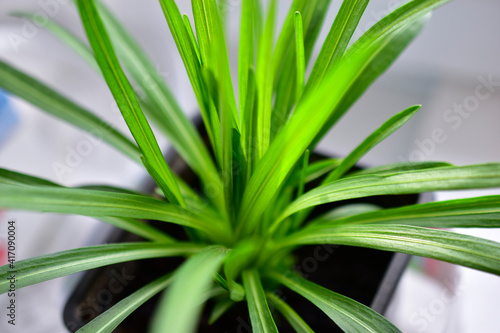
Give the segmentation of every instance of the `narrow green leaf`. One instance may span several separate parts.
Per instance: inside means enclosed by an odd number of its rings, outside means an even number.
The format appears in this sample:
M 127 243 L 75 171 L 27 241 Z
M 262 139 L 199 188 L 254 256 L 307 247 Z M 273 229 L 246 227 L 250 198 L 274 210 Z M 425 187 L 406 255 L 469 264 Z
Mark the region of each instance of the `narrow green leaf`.
M 257 97 L 257 87 L 254 69 L 249 69 L 247 97 L 244 116 L 242 126 L 243 147 L 245 151 L 247 163 L 247 181 L 249 180 L 257 161 L 254 137 L 255 137 L 254 131 L 256 127 Z
M 338 62 L 343 55 L 364 11 L 370 0 L 345 0 L 343 3 L 332 25 L 329 33 L 317 58 L 308 80 L 306 89 L 310 89 L 320 84 L 329 68 Z
M 137 43 L 107 8 L 99 1 L 99 11 L 113 44 L 116 48 L 117 55 L 142 91 L 146 96 L 145 100 L 140 100 L 143 106 L 146 100 L 149 104 L 144 110 L 157 127 L 167 136 L 175 149 L 199 177 L 205 185 L 216 186 L 222 190 L 222 184 L 215 165 L 199 133 L 181 109 L 171 92 L 148 57 Z M 199 51 L 188 19 L 186 16 L 184 22 L 186 26 L 186 30 L 191 40 L 193 51 Z M 222 194 L 211 199 L 222 206 L 223 201 Z
M 23 73 L 4 62 L 0 61 L 0 87 L 38 107 L 50 114 L 75 126 L 88 132 L 92 135 L 104 141 L 117 149 L 138 163 L 140 163 L 140 152 L 137 146 L 110 125 L 98 117 L 67 99 L 39 81 Z
M 295 14 L 295 34 L 296 38 L 295 42 L 296 48 L 296 62 L 297 68 L 296 91 L 296 101 L 299 101 L 302 94 L 304 88 L 305 74 L 305 67 L 304 44 L 304 36 L 302 18 L 301 14 L 297 11 Z
M 108 223 L 117 227 L 153 241 L 166 242 L 170 242 L 174 240 L 159 230 L 143 222 L 131 218 L 107 217 L 100 216 L 99 220 Z M 0 169 L 0 184 L 22 185 L 33 186 L 49 186 L 62 188 L 62 186 L 47 180 L 28 175 L 15 172 L 10 170 Z M 117 192 L 121 193 L 136 194 L 131 191 L 107 186 L 82 186 L 81 189 L 93 189 L 103 191 Z
M 388 251 L 405 253 L 444 261 L 500 275 L 500 244 L 492 241 L 447 231 L 411 226 L 392 224 L 377 224 L 375 225 L 362 225 L 327 227 L 320 226 L 308 229 L 290 236 L 281 243 L 282 246 L 292 246 L 310 244 L 334 244 L 365 247 Z
M 238 58 L 238 77 L 239 99 L 239 105 L 241 126 L 242 134 L 245 135 L 249 132 L 251 124 L 246 123 L 245 120 L 247 117 L 246 113 L 254 111 L 251 109 L 247 109 L 248 98 L 253 98 L 253 96 L 247 94 L 249 81 L 249 72 L 254 64 L 254 19 L 255 11 L 254 0 L 243 0 L 242 5 L 240 29 L 239 51 Z
M 214 323 L 224 315 L 235 303 L 231 299 L 227 299 L 225 298 L 216 302 L 211 313 L 210 314 L 208 321 L 209 325 L 211 325 Z
M 249 270 L 242 273 L 243 280 L 250 317 L 252 325 L 252 332 L 257 333 L 278 332 L 278 330 L 271 314 L 261 282 L 260 277 L 258 272 L 254 270 Z
M 305 177 L 304 181 L 307 183 L 317 179 L 326 174 L 330 172 L 338 166 L 342 161 L 342 159 L 327 159 L 314 162 L 308 165 L 305 173 Z M 287 182 L 287 185 L 294 186 L 298 185 L 301 180 L 302 175 L 298 173 L 294 173 Z
M 79 248 L 41 256 L 23 260 L 16 262 L 14 273 L 8 265 L 0 266 L 0 293 L 4 293 L 8 291 L 10 287 L 9 277 L 14 274 L 16 279 L 16 289 L 20 288 L 82 271 L 117 263 L 141 259 L 175 256 L 183 256 L 193 254 L 199 252 L 202 248 L 201 246 L 192 244 L 184 243 L 169 244 L 161 243 L 134 243 L 129 243 L 111 244 Z
M 380 45 L 376 44 L 356 54 L 348 59 L 341 60 L 338 65 L 334 66 L 334 70 L 325 78 L 325 82 L 315 90 L 304 94 L 290 119 L 274 140 L 266 154 L 255 169 L 243 196 L 242 207 L 238 221 L 240 225 L 236 232 L 248 232 L 257 226 L 259 218 L 280 186 L 304 151 L 315 139 L 326 121 L 330 118 L 336 107 L 361 74 L 374 55 L 374 50 L 380 50 Z M 397 31 L 397 37 L 409 37 L 414 38 L 415 31 L 420 29 L 419 24 Z M 391 36 L 383 41 L 387 45 L 391 45 L 395 37 Z
M 257 53 L 256 71 L 257 97 L 257 110 L 255 124 L 255 128 L 252 132 L 254 145 L 256 162 L 260 160 L 268 149 L 270 142 L 273 86 L 274 78 L 272 70 L 273 48 L 276 13 L 276 0 L 270 0 L 266 22 L 262 38 L 261 37 Z
M 68 30 L 53 20 L 48 18 L 42 26 L 49 31 L 81 56 L 85 61 L 91 65 L 94 69 L 99 70 L 99 68 L 95 60 L 94 54 L 91 49 L 73 34 Z M 36 22 L 38 16 L 35 14 L 24 12 L 13 12 L 11 15 L 21 18 L 27 18 L 31 20 Z
M 489 196 L 443 201 L 412 205 L 403 207 L 366 212 L 346 217 L 336 218 L 329 217 L 328 226 L 376 223 L 391 224 L 399 224 L 428 227 L 443 228 L 462 228 L 469 227 L 496 228 L 500 227 L 500 196 Z
M 327 184 L 340 178 L 356 164 L 359 160 L 362 157 L 375 146 L 393 133 L 406 123 L 410 119 L 411 119 L 420 108 L 422 106 L 418 105 L 406 109 L 395 115 L 388 120 L 369 136 L 346 157 L 339 166 L 326 177 L 322 183 L 323 184 Z
M 201 57 L 197 41 L 190 21 L 188 16 L 184 14 L 183 17 L 184 22 L 186 29 L 191 41 L 192 47 L 195 52 L 199 62 L 201 65 Z
M 450 0 L 413 0 L 402 6 L 378 22 L 361 37 L 348 49 L 343 57 L 346 60 L 357 57 L 358 53 L 364 53 L 368 48 L 373 56 L 368 59 L 357 77 L 355 83 L 351 85 L 339 104 L 335 108 L 327 122 L 326 121 L 320 133 L 316 138 L 311 146 L 314 147 L 328 131 L 342 116 L 364 92 L 395 60 L 416 36 L 422 28 L 432 10 L 448 2 Z
M 351 52 L 356 52 L 361 48 L 367 45 L 372 44 L 389 35 L 401 28 L 415 21 L 429 13 L 433 10 L 449 2 L 451 0 L 413 0 L 404 4 L 378 22 L 367 31 L 353 44 Z
M 216 153 L 218 148 L 215 139 L 219 132 L 213 130 L 213 125 L 214 120 L 210 118 L 210 99 L 204 83 L 201 67 L 203 64 L 203 58 L 201 63 L 197 59 L 197 55 L 198 51 L 194 49 L 190 39 L 189 33 L 187 30 L 179 10 L 174 0 L 160 0 L 161 6 L 180 55 L 182 59 L 192 86 L 200 108 L 200 110 L 211 145 Z
M 244 151 L 242 145 L 244 139 L 242 139 L 240 133 L 235 129 L 233 129 L 232 138 L 233 150 L 233 180 L 234 178 L 233 187 L 233 192 L 231 193 L 232 199 L 231 217 L 234 219 L 237 217 L 236 214 L 241 204 L 241 200 L 247 180 L 247 162 Z
M 279 297 L 273 293 L 266 293 L 267 298 L 270 303 L 281 313 L 290 324 L 297 333 L 315 333 L 294 310 L 284 301 Z
M 460 167 L 446 167 L 388 174 L 370 174 L 345 178 L 311 190 L 290 204 L 279 220 L 291 215 L 296 212 L 306 208 L 330 202 L 376 195 L 420 193 L 424 192 L 460 189 L 467 189 L 500 187 L 500 164 L 480 164 Z
M 357 203 L 353 204 L 349 204 L 341 206 L 330 211 L 309 222 L 307 226 L 309 227 L 320 224 L 322 225 L 328 223 L 329 225 L 335 223 L 332 221 L 342 220 L 347 217 L 364 214 L 364 213 L 376 211 L 381 209 L 381 207 L 373 204 L 364 203 Z
M 214 276 L 222 263 L 227 253 L 226 249 L 215 246 L 205 248 L 198 254 L 187 260 L 176 272 L 173 277 L 174 280 L 172 285 L 162 299 L 156 311 L 151 330 L 153 333 L 176 332 L 194 332 L 203 303 L 207 300 L 211 283 L 213 282 Z
M 300 173 L 300 177 L 297 194 L 297 197 L 303 196 L 305 184 L 307 171 L 309 160 L 309 154 L 310 156 L 309 150 L 306 150 L 304 154 L 302 168 Z
M 271 277 L 310 301 L 326 314 L 345 332 L 370 332 L 374 333 L 385 332 L 400 332 L 396 327 L 381 315 L 368 307 L 352 299 L 322 287 L 301 277 L 294 273 L 283 274 L 275 272 Z
M 45 186 L 23 186 L 0 184 L 0 208 L 18 209 L 32 211 L 50 212 L 81 215 L 95 217 L 107 216 L 129 218 L 148 219 L 169 222 L 197 229 L 206 232 L 213 237 L 228 237 L 220 217 L 207 210 L 201 211 L 189 211 L 172 204 L 166 203 L 146 196 L 69 188 L 61 188 Z
M 6 169 L 0 168 L 0 184 L 31 185 L 48 186 L 52 186 L 59 187 L 62 186 L 51 181 L 33 176 L 21 173 Z
M 117 59 L 110 41 L 93 1 L 88 1 L 78 0 L 78 6 L 81 18 L 85 28 L 88 38 L 96 56 L 97 61 L 102 71 L 106 81 L 132 134 L 145 158 L 151 167 L 161 177 L 162 181 L 159 185 L 165 184 L 168 186 L 161 188 L 170 202 L 186 206 L 178 186 L 169 168 L 164 159 L 155 137 L 140 107 L 135 94 Z
M 293 50 L 293 44 L 295 37 L 295 13 L 297 12 L 304 13 L 313 7 L 314 7 L 316 0 L 309 1 L 307 0 L 293 0 L 278 37 L 275 48 L 275 57 L 273 60 L 273 71 L 275 76 L 278 77 L 281 69 L 283 65 L 282 61 L 286 58 L 287 53 Z
M 210 0 L 192 0 L 193 13 L 200 51 L 203 66 L 213 70 L 220 89 L 221 96 L 225 102 L 227 108 L 226 112 L 230 114 L 232 125 L 239 130 L 239 124 L 235 98 L 232 83 L 229 67 L 229 62 L 223 29 L 216 1 Z
M 224 272 L 226 277 L 231 299 L 236 302 L 244 300 L 245 290 L 236 280 L 242 271 L 246 269 L 256 258 L 259 252 L 258 252 L 262 244 L 251 239 L 247 239 L 238 243 L 238 245 L 231 251 L 226 260 L 224 266 Z
M 168 126 L 177 119 L 167 121 L 164 119 L 170 107 L 179 113 L 185 118 L 172 96 L 147 57 L 127 32 L 113 16 L 111 12 L 99 1 L 102 17 L 106 24 L 114 44 L 117 48 L 118 56 L 123 60 L 125 65 L 136 81 L 146 93 L 148 96 L 152 93 L 161 95 L 159 103 L 154 104 L 138 96 L 140 104 L 148 116 L 157 127 L 167 136 L 171 136 L 172 128 L 176 130 L 183 129 L 182 125 L 175 127 Z M 51 32 L 79 54 L 86 61 L 100 73 L 100 69 L 97 63 L 92 50 L 82 42 L 73 34 L 55 22 L 49 19 L 45 27 Z M 187 162 L 191 163 L 193 152 L 197 153 L 197 147 L 192 147 L 186 150 L 183 146 L 176 143 L 180 142 L 189 144 L 192 133 L 185 135 L 177 135 L 170 140 L 173 144 Z M 34 19 L 34 14 L 20 13 L 15 13 L 12 15 Z M 213 173 L 204 171 L 199 173 L 203 176 L 208 176 Z M 196 167 L 204 163 L 192 163 L 196 172 Z M 177 140 L 178 137 L 188 138 L 188 140 Z M 186 194 L 185 186 L 180 192 Z M 159 100 L 154 96 L 148 100 Z M 215 183 L 220 182 L 216 174 Z M 212 162 L 209 156 L 207 166 Z M 188 123 L 188 127 L 193 127 Z M 178 178 L 178 182 L 182 182 Z M 194 136 L 197 136 L 196 131 Z
M 362 175 L 375 174 L 391 174 L 404 171 L 415 171 L 420 170 L 437 168 L 444 167 L 450 167 L 454 165 L 446 162 L 420 161 L 412 161 L 410 162 L 398 162 L 370 168 L 364 169 L 350 173 L 348 176 L 350 177 Z
M 171 284 L 172 280 L 171 274 L 163 276 L 148 284 L 122 300 L 105 312 L 97 317 L 76 332 L 79 333 L 112 333 L 115 328 L 126 318 L 140 306 L 157 294 L 166 288 Z
M 273 110 L 271 136 L 273 138 L 287 121 L 296 101 L 295 97 L 296 83 L 296 53 L 294 47 L 294 15 L 295 11 L 299 11 L 302 16 L 304 31 L 304 47 L 305 67 L 307 67 L 312 51 L 330 4 L 331 0 L 295 0 L 291 7 L 282 29 L 275 48 L 274 69 L 276 77 L 275 82 L 275 92 L 276 96 Z

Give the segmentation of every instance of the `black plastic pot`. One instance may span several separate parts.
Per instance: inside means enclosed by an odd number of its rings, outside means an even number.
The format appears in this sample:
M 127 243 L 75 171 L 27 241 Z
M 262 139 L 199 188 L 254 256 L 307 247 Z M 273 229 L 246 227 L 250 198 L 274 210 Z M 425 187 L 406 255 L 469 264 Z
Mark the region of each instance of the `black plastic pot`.
M 356 300 L 383 314 L 387 307 L 401 275 L 406 267 L 411 256 L 376 250 L 345 246 L 320 245 L 303 247 L 295 252 L 296 260 L 295 269 L 301 272 L 304 277 L 327 288 Z M 85 273 L 69 298 L 64 309 L 64 321 L 69 331 L 74 332 L 125 297 L 129 295 L 141 287 L 166 273 L 172 271 L 181 264 L 182 258 L 160 258 L 128 262 L 91 270 Z M 204 310 L 198 332 L 234 333 L 252 332 L 245 301 L 238 303 L 213 325 L 208 325 L 208 317 L 213 304 L 209 301 Z M 316 332 L 342 332 L 339 328 L 322 312 L 302 297 L 286 289 L 278 291 L 279 296 L 292 306 Z M 119 333 L 146 332 L 159 297 L 158 295 L 140 307 L 113 332 Z M 348 201 L 357 202 L 372 203 L 385 208 L 405 206 L 419 202 L 419 195 L 401 195 L 397 196 L 379 196 Z M 177 174 L 196 188 L 199 184 L 197 178 L 177 154 L 172 152 L 167 155 L 167 160 Z M 182 227 L 163 222 L 151 221 L 152 224 L 179 239 L 188 239 Z M 116 229 L 106 243 L 138 241 L 144 240 L 138 236 Z M 295 332 L 279 314 L 273 312 L 279 328 L 281 332 Z M 343 202 L 317 207 L 312 214 L 317 215 L 347 202 Z M 322 159 L 323 155 L 313 154 L 310 159 Z M 153 182 L 148 185 L 152 191 Z

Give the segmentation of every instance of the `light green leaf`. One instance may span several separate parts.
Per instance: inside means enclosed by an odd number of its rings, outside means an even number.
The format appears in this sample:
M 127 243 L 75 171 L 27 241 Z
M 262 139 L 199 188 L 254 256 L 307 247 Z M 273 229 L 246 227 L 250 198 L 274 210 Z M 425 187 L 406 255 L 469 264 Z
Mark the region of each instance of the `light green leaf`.
M 212 124 L 214 120 L 210 118 L 210 98 L 205 85 L 203 81 L 203 77 L 201 67 L 203 64 L 198 59 L 198 54 L 199 50 L 195 50 L 192 44 L 191 39 L 184 23 L 184 21 L 174 0 L 160 0 L 163 12 L 166 19 L 180 55 L 182 59 L 195 94 L 209 139 L 213 149 L 217 152 L 219 148 L 216 144 L 215 138 L 219 132 L 215 131 Z
M 296 91 L 296 101 L 299 101 L 302 94 L 304 88 L 305 74 L 305 66 L 304 43 L 304 37 L 302 17 L 298 10 L 295 14 L 295 32 L 296 40 L 295 38 L 296 52 L 296 64 L 297 68 Z
M 297 102 L 295 96 L 297 74 L 296 69 L 296 52 L 294 46 L 294 16 L 296 11 L 300 12 L 303 20 L 304 42 L 304 49 L 305 67 L 307 67 L 312 51 L 331 1 L 329 0 L 294 0 L 284 24 L 277 42 L 274 55 L 273 64 L 275 75 L 275 92 L 276 96 L 273 110 L 271 136 L 273 138 L 287 121 L 289 116 L 292 111 L 293 105 Z
M 23 73 L 4 62 L 0 61 L 0 87 L 38 107 L 50 114 L 75 126 L 88 132 L 99 139 L 101 139 L 140 164 L 140 152 L 136 145 L 115 129 L 98 117 L 67 99 L 39 81 Z
M 259 333 L 278 332 L 278 330 L 271 314 L 261 282 L 260 277 L 258 272 L 254 270 L 247 270 L 242 273 L 242 276 L 244 285 L 248 308 L 252 325 L 252 331 L 255 333 Z
M 61 25 L 49 18 L 48 18 L 42 26 L 49 31 L 80 55 L 85 61 L 91 65 L 94 69 L 99 70 L 99 68 L 97 64 L 92 50 L 72 33 Z M 38 16 L 35 14 L 24 12 L 13 12 L 11 15 L 21 18 L 27 18 L 31 20 L 36 22 Z
M 317 179 L 322 176 L 330 172 L 338 166 L 342 161 L 342 159 L 326 159 L 314 162 L 307 166 L 305 177 L 305 183 L 307 183 Z M 293 173 L 287 183 L 287 184 L 292 186 L 296 185 L 300 183 L 301 174 L 297 173 Z
M 408 172 L 413 171 L 428 169 L 453 166 L 452 164 L 445 162 L 421 161 L 414 161 L 410 162 L 398 162 L 370 168 L 364 169 L 350 173 L 348 177 L 358 176 L 360 175 L 377 174 L 381 175 L 384 174 L 391 174 L 404 171 Z
M 500 164 L 482 164 L 458 167 L 444 167 L 405 172 L 398 172 L 390 174 L 369 174 L 344 178 L 316 188 L 308 192 L 290 204 L 279 220 L 291 215 L 296 212 L 306 208 L 330 202 L 376 195 L 419 193 L 433 191 L 500 187 Z
M 199 133 L 181 109 L 163 79 L 142 49 L 113 15 L 103 4 L 99 2 L 99 12 L 119 57 L 134 80 L 145 94 L 147 101 L 152 105 L 144 109 L 155 124 L 169 139 L 175 149 L 202 180 L 204 184 L 208 184 L 222 189 L 222 184 L 215 165 Z M 188 19 L 185 19 L 187 33 L 193 38 Z M 193 40 L 193 50 L 197 50 L 196 40 Z M 218 196 L 217 200 L 224 200 Z
M 214 279 L 214 276 L 222 263 L 227 253 L 227 249 L 220 247 L 212 246 L 204 248 L 199 254 L 194 256 L 184 263 L 176 272 L 173 278 L 174 282 L 162 299 L 156 311 L 151 331 L 154 333 L 175 332 L 183 332 L 187 333 L 195 331 L 202 305 L 207 299 L 209 295 L 210 286 Z
M 141 259 L 175 256 L 183 256 L 193 254 L 199 252 L 202 248 L 201 246 L 187 243 L 168 244 L 164 243 L 137 243 L 129 243 L 111 244 L 79 248 L 22 260 L 15 263 L 15 273 L 8 265 L 0 266 L 0 293 L 4 293 L 8 291 L 10 287 L 9 277 L 14 273 L 16 280 L 16 289 L 42 282 L 52 279 L 95 268 L 117 263 Z
M 283 240 L 280 244 L 290 246 L 310 244 L 332 244 L 365 247 L 388 251 L 405 253 L 444 261 L 500 275 L 500 244 L 495 242 L 475 237 L 447 231 L 411 226 L 391 224 L 377 224 L 375 225 L 360 225 L 327 227 L 319 226 L 298 232 Z
M 171 284 L 172 280 L 171 274 L 168 274 L 160 278 L 159 278 L 138 290 L 129 296 L 120 301 L 108 310 L 94 319 L 83 327 L 76 332 L 78 333 L 112 333 L 115 328 L 136 309 L 154 296 L 166 288 Z
M 356 58 L 358 53 L 364 53 L 367 49 L 371 49 L 372 57 L 366 61 L 362 70 L 356 78 L 356 82 L 349 87 L 342 100 L 336 107 L 311 146 L 314 147 L 328 131 L 364 92 L 397 58 L 401 53 L 419 33 L 423 26 L 430 16 L 429 13 L 434 9 L 448 2 L 450 0 L 414 0 L 405 4 L 378 22 L 357 40 L 345 53 L 343 59 L 348 60 L 352 58 Z
M 271 277 L 310 301 L 326 314 L 345 332 L 370 332 L 374 333 L 387 332 L 400 332 L 396 327 L 381 315 L 368 307 L 357 302 L 349 298 L 329 290 L 307 280 L 302 278 L 294 273 L 289 272 L 288 274 L 272 273 Z
M 105 79 L 131 132 L 147 162 L 156 172 L 161 178 L 160 186 L 170 202 L 185 206 L 184 199 L 181 194 L 177 183 L 164 159 L 155 137 L 141 109 L 136 96 L 116 57 L 115 53 L 93 1 L 78 0 L 78 6 L 80 13 L 81 19 L 84 25 L 87 35 Z
M 318 224 L 326 224 L 330 225 L 334 223 L 333 221 L 342 220 L 347 217 L 364 214 L 364 213 L 376 211 L 381 209 L 381 207 L 373 204 L 364 203 L 355 203 L 341 206 L 330 211 L 324 214 L 313 220 L 308 222 L 308 227 Z
M 253 112 L 247 109 L 247 100 L 254 97 L 251 95 L 247 95 L 249 78 L 249 72 L 254 64 L 254 21 L 255 11 L 254 0 L 243 0 L 242 5 L 240 31 L 239 49 L 238 58 L 238 77 L 239 99 L 239 106 L 241 126 L 242 134 L 246 134 L 251 129 L 250 125 L 243 120 L 247 118 L 246 112 Z
M 224 266 L 224 272 L 226 277 L 231 299 L 236 302 L 244 300 L 245 290 L 236 280 L 242 271 L 252 264 L 256 259 L 262 244 L 252 239 L 248 239 L 238 243 L 238 245 L 231 251 L 226 260 Z
M 253 134 L 252 141 L 254 144 L 256 163 L 260 160 L 268 149 L 271 137 L 271 121 L 272 107 L 273 87 L 274 77 L 272 69 L 273 50 L 277 1 L 271 0 L 269 3 L 269 8 L 263 34 L 260 40 L 257 52 L 256 71 L 257 99 L 257 109 L 256 118 L 254 123 L 255 127 L 251 134 Z
M 332 219 L 321 226 L 327 226 L 376 223 L 391 224 L 399 224 L 440 228 L 462 228 L 469 227 L 496 228 L 500 227 L 500 196 L 498 195 L 452 200 L 439 202 L 435 202 L 413 205 L 397 208 L 387 209 L 369 212 L 363 212 L 360 214 Z
M 297 333 L 315 333 L 294 310 L 284 301 L 274 293 L 266 293 L 267 298 L 270 303 L 281 313 L 290 324 Z
M 339 166 L 326 177 L 322 183 L 327 184 L 340 178 L 356 164 L 359 160 L 362 157 L 375 146 L 393 133 L 406 123 L 410 119 L 411 119 L 420 108 L 421 106 L 417 105 L 406 109 L 395 115 L 388 120 L 369 136 L 346 157 Z
M 159 230 L 143 222 L 130 218 L 108 217 L 104 217 L 100 216 L 99 220 L 108 223 L 117 227 L 153 241 L 166 242 L 174 241 L 174 240 Z M 33 186 L 49 186 L 62 188 L 62 186 L 44 179 L 4 169 L 0 169 L 0 184 L 22 185 Z M 82 186 L 81 189 L 94 189 L 96 190 L 122 193 L 135 194 L 131 191 L 107 186 Z
M 198 45 L 189 17 L 185 14 L 184 13 L 183 18 L 186 30 L 188 34 L 192 44 L 192 47 L 195 52 L 199 62 L 201 65 L 201 57 Z
M 166 203 L 146 196 L 69 188 L 61 188 L 45 186 L 23 186 L 0 184 L 0 208 L 18 209 L 23 210 L 74 214 L 95 217 L 109 216 L 114 217 L 148 219 L 169 222 L 198 229 L 220 240 L 228 236 L 219 217 L 207 210 L 201 211 L 189 211 L 172 204 Z
M 320 130 L 342 100 L 364 70 L 364 69 L 380 48 L 378 43 L 362 51 L 358 52 L 348 59 L 341 60 L 338 65 L 334 66 L 334 70 L 325 77 L 325 82 L 315 90 L 304 94 L 300 102 L 297 106 L 291 118 L 276 137 L 266 154 L 259 163 L 249 181 L 243 197 L 240 215 L 238 221 L 240 225 L 236 232 L 248 232 L 257 227 L 260 217 L 290 171 L 305 150 L 317 136 Z M 416 31 L 421 27 L 417 25 L 397 32 L 398 36 L 413 38 Z M 390 45 L 394 40 L 392 35 L 388 38 L 383 40 L 384 45 Z
M 310 89 L 316 87 L 323 79 L 329 68 L 338 62 L 343 55 L 364 11 L 370 0 L 345 0 L 343 3 L 333 23 L 315 63 L 308 80 L 306 89 Z

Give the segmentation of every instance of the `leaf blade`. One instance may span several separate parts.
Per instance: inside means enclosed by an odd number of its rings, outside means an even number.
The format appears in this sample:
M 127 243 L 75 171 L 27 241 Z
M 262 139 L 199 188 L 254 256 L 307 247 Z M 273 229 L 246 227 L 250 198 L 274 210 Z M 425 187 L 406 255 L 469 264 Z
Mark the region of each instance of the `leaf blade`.
M 444 228 L 495 228 L 500 227 L 500 195 L 487 196 L 443 201 L 412 205 L 403 207 L 368 212 L 334 220 L 326 223 L 331 226 L 338 225 L 369 224 L 400 224 L 427 227 Z
M 326 314 L 345 332 L 370 332 L 374 333 L 383 332 L 400 332 L 395 326 L 382 316 L 368 307 L 349 298 L 329 290 L 300 277 L 294 273 L 284 274 L 273 272 L 271 277 L 302 296 L 307 299 L 319 308 Z
M 127 317 L 140 306 L 151 298 L 170 285 L 172 281 L 171 273 L 159 278 L 138 290 L 120 301 L 108 310 L 97 317 L 77 331 L 77 333 L 112 333 L 115 328 Z
M 458 167 L 443 167 L 405 172 L 403 171 L 390 174 L 368 174 L 341 179 L 326 185 L 321 186 L 307 193 L 290 204 L 279 220 L 300 210 L 324 203 L 375 195 L 392 194 L 402 194 L 417 193 L 440 190 L 483 188 L 500 187 L 500 164 L 491 163 Z
M 152 326 L 152 333 L 175 332 L 194 332 L 199 314 L 201 310 L 201 306 L 206 300 L 208 296 L 208 290 L 215 274 L 222 263 L 227 253 L 227 249 L 215 246 L 211 246 L 204 249 L 199 253 L 186 261 L 178 270 L 175 274 L 173 284 L 161 301 L 156 313 Z
M 91 190 L 42 186 L 23 186 L 0 184 L 0 207 L 4 208 L 72 214 L 96 217 L 108 216 L 113 217 L 148 219 L 163 221 L 190 227 L 206 232 L 211 235 L 224 234 L 225 229 L 221 228 L 223 222 L 216 216 L 208 211 L 188 211 L 177 206 L 147 196 Z
M 274 306 L 285 318 L 290 324 L 297 333 L 315 333 L 296 312 L 283 300 L 274 293 L 267 293 L 266 295 L 268 299 Z
M 283 244 L 293 245 L 306 244 L 334 244 L 365 247 L 388 251 L 404 253 L 436 259 L 500 275 L 500 243 L 495 242 L 475 237 L 447 231 L 404 225 L 378 224 L 376 225 L 360 225 L 317 228 L 297 233 L 289 237 Z
M 323 182 L 324 185 L 340 178 L 352 167 L 358 162 L 360 158 L 379 143 L 396 131 L 415 115 L 421 106 L 417 105 L 408 108 L 396 114 L 389 119 L 371 134 L 348 155 L 337 168 L 328 175 Z
M 161 188 L 170 202 L 185 206 L 184 199 L 181 194 L 177 183 L 174 178 L 170 169 L 164 159 L 153 132 L 142 111 L 136 96 L 116 57 L 115 53 L 93 1 L 86 1 L 78 0 L 78 6 L 82 22 L 83 22 L 88 38 L 96 56 L 98 64 L 126 122 L 143 155 L 150 165 L 159 175 L 163 181 L 158 185 L 167 184 Z
M 260 333 L 278 332 L 276 325 L 272 317 L 260 279 L 258 272 L 254 270 L 250 270 L 242 272 L 243 283 L 245 288 L 245 292 L 252 325 L 253 332 Z
M 16 262 L 16 270 L 23 273 L 17 276 L 16 288 L 19 288 L 82 271 L 111 264 L 133 260 L 169 256 L 181 256 L 196 253 L 201 250 L 201 246 L 185 243 L 181 244 L 147 243 L 123 243 L 119 244 L 111 244 L 87 247 L 69 250 L 28 259 Z M 10 286 L 10 282 L 7 278 L 11 270 L 8 265 L 0 266 L 0 293 L 4 293 L 8 291 Z
M 4 62 L 0 60 L 0 87 L 38 107 L 50 114 L 103 140 L 136 162 L 140 164 L 140 152 L 136 145 L 106 122 L 85 109 L 79 106 L 36 79 L 25 74 Z
M 124 230 L 128 231 L 152 241 L 167 242 L 173 241 L 174 240 L 159 230 L 147 224 L 132 218 L 106 217 L 101 216 L 98 218 L 102 221 Z M 22 185 L 33 186 L 49 186 L 62 188 L 62 186 L 44 179 L 0 168 L 0 184 Z M 134 194 L 136 194 L 127 190 L 115 188 L 98 186 L 93 186 L 93 188 L 107 191 Z M 89 186 L 81 188 L 90 188 Z

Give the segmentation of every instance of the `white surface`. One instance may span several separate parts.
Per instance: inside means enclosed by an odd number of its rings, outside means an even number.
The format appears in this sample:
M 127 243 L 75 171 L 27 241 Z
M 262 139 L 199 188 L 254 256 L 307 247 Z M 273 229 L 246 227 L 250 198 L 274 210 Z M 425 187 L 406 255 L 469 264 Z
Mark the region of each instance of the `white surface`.
M 401 132 L 394 135 L 364 158 L 365 163 L 377 164 L 408 159 L 411 152 L 421 149 L 415 140 L 421 142 L 431 138 L 433 129 L 442 128 L 448 138 L 430 150 L 426 157 L 433 160 L 445 160 L 458 164 L 499 161 L 500 87 L 455 129 L 442 118 L 455 103 L 463 103 L 478 87 L 477 76 L 492 76 L 500 82 L 500 45 L 498 41 L 500 0 L 456 0 L 437 11 L 425 31 L 394 65 L 354 107 L 322 144 L 322 149 L 337 153 L 346 153 L 391 115 L 413 104 L 424 104 L 422 110 Z M 86 134 L 45 115 L 23 102 L 15 101 L 21 117 L 21 128 L 7 145 L 0 150 L 0 166 L 22 171 L 71 185 L 89 181 L 134 186 L 142 173 L 139 168 L 105 145 L 96 146 L 73 171 L 59 179 L 52 168 L 52 162 L 65 160 L 68 147 L 73 148 L 86 138 Z M 126 133 L 126 127 L 116 111 L 111 96 L 100 77 L 51 36 L 41 30 L 15 51 L 7 37 L 8 33 L 22 34 L 23 22 L 6 16 L 8 11 L 20 9 L 36 12 L 44 10 L 36 0 L 0 0 L 0 57 L 37 77 L 98 114 Z M 195 111 L 196 103 L 157 1 L 116 1 L 109 1 L 153 59 L 173 90 L 184 110 Z M 466 269 L 460 269 L 463 292 L 433 321 L 428 323 L 425 332 L 491 333 L 500 331 L 499 318 L 500 278 Z M 20 249 L 19 258 L 82 246 L 96 239 L 102 225 L 86 218 L 46 214 L 9 212 L 18 221 Z M 4 319 L 0 320 L 0 332 L 22 332 L 53 333 L 63 332 L 60 314 L 66 288 L 64 280 L 60 279 L 21 290 L 19 320 L 22 325 L 15 330 L 6 329 Z M 411 325 L 409 316 L 421 306 L 428 306 L 443 289 L 410 272 L 403 279 L 398 293 L 405 296 L 400 308 L 408 312 L 396 319 L 405 332 L 414 332 L 419 327 Z M 83 33 L 72 5 L 60 5 L 53 17 L 83 37 Z M 366 27 L 388 9 L 394 1 L 377 0 L 371 2 L 361 26 Z M 231 20 L 238 22 L 240 1 L 227 0 Z M 500 234 L 489 231 L 469 230 L 474 234 L 500 241 Z M 178 1 L 184 12 L 189 11 L 189 0 Z M 328 22 L 340 2 L 336 1 L 332 5 Z M 6 216 L 2 216 L 0 228 L 5 228 Z M 237 37 L 237 28 L 230 37 Z M 0 306 L 6 300 L 0 297 Z

